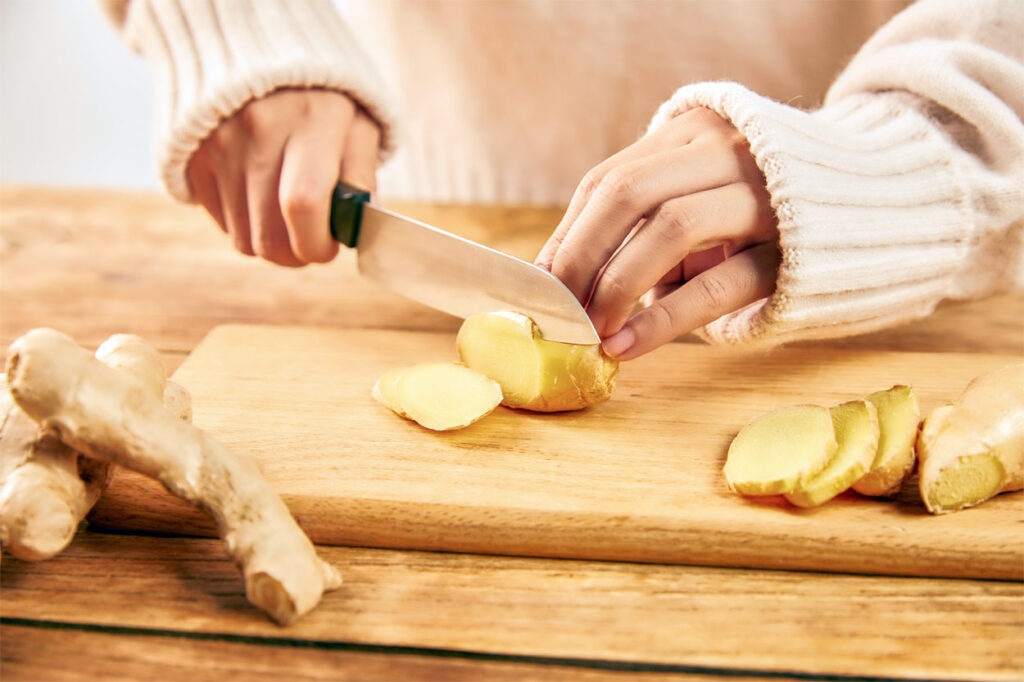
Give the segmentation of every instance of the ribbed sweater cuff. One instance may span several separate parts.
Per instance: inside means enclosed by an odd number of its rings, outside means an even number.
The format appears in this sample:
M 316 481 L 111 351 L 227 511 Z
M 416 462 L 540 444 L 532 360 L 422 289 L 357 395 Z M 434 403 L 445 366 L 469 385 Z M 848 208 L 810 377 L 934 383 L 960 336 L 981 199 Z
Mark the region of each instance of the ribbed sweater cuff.
M 775 294 L 707 325 L 702 332 L 712 343 L 769 345 L 802 339 L 836 337 L 866 332 L 929 314 L 946 293 L 971 235 L 964 190 L 949 159 L 948 144 L 913 105 L 913 96 L 905 93 L 875 93 L 852 96 L 810 113 L 774 102 L 733 83 L 703 83 L 684 87 L 660 107 L 650 126 L 651 131 L 686 110 L 703 105 L 729 120 L 746 138 L 764 177 L 778 221 L 781 259 Z
M 156 158 L 164 184 L 172 195 L 185 202 L 192 198 L 185 172 L 190 158 L 204 139 L 223 121 L 252 100 L 284 87 L 321 87 L 344 92 L 363 106 L 382 128 L 381 154 L 386 156 L 394 146 L 395 115 L 392 100 L 378 76 L 329 0 L 291 0 L 287 3 L 222 0 L 144 0 L 132 3 L 124 26 L 126 42 L 144 55 L 155 71 L 157 85 Z

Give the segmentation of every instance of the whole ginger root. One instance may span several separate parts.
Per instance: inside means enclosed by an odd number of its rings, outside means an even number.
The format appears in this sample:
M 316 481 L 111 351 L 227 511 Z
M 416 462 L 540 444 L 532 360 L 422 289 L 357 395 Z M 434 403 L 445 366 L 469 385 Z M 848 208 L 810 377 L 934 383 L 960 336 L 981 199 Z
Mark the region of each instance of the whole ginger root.
M 97 502 L 110 480 L 110 464 L 84 456 L 51 435 L 39 433 L 38 425 L 13 402 L 4 377 L 0 384 L 0 475 L 0 544 L 14 556 L 24 560 L 43 560 L 56 555 L 70 543 L 81 521 Z M 135 335 L 118 334 L 109 339 L 95 352 L 98 359 L 144 385 L 156 396 L 163 395 L 182 419 L 190 419 L 190 397 L 182 387 L 166 380 L 164 366 L 158 352 Z
M 38 329 L 12 343 L 6 364 L 10 393 L 17 405 L 46 433 L 54 435 L 67 446 L 97 460 L 117 464 L 159 480 L 170 492 L 203 508 L 215 519 L 228 553 L 243 572 L 248 600 L 284 625 L 315 607 L 324 591 L 338 587 L 342 580 L 334 567 L 323 561 L 275 491 L 269 486 L 252 458 L 233 455 L 206 433 L 185 422 L 164 406 L 162 396 L 140 381 L 99 361 L 68 337 L 52 330 Z

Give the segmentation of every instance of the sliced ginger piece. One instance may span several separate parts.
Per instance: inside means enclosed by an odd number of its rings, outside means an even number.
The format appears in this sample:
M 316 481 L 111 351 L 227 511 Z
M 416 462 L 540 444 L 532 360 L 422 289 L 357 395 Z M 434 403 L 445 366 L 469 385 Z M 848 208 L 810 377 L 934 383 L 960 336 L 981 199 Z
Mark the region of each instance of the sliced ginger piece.
M 867 474 L 853 484 L 853 490 L 868 496 L 890 496 L 896 493 L 913 468 L 915 461 L 914 445 L 920 421 L 920 411 L 917 399 L 910 386 L 896 385 L 889 389 L 873 393 L 866 398 L 877 408 L 880 434 L 876 456 Z
M 402 408 L 399 394 L 398 385 L 403 375 L 408 371 L 409 367 L 400 367 L 389 370 L 379 377 L 372 388 L 371 394 L 374 399 L 390 409 L 400 416 L 408 418 L 408 416 Z
M 950 512 L 978 504 L 1002 492 L 1024 489 L 1024 363 L 998 369 L 979 376 L 970 383 L 956 402 L 936 409 L 927 417 L 917 438 L 916 448 L 920 463 L 919 487 L 922 499 L 930 512 L 938 514 Z
M 782 407 L 758 417 L 741 429 L 730 445 L 724 470 L 730 488 L 743 495 L 768 495 L 792 493 L 802 483 L 824 469 L 838 450 L 831 413 L 827 408 L 813 405 Z
M 502 402 L 502 391 L 498 383 L 484 375 L 459 364 L 435 362 L 394 369 L 381 376 L 373 387 L 373 397 L 400 415 L 412 420 L 429 429 L 443 431 L 464 428 L 490 413 Z
M 797 486 L 796 490 L 786 495 L 786 499 L 793 504 L 802 507 L 813 507 L 823 504 L 844 491 L 868 472 L 874 460 L 880 436 L 877 410 L 872 402 L 859 400 L 845 403 L 831 408 L 830 413 L 838 446 L 836 454 L 822 471 Z
M 611 396 L 619 363 L 603 353 L 599 344 L 580 345 L 555 342 L 544 339 L 534 322 L 521 314 L 509 312 L 495 312 L 471 317 L 464 322 L 457 336 L 457 346 L 460 359 L 467 366 L 490 377 L 500 384 L 503 397 L 502 403 L 508 407 L 545 412 L 578 410 L 606 400 Z

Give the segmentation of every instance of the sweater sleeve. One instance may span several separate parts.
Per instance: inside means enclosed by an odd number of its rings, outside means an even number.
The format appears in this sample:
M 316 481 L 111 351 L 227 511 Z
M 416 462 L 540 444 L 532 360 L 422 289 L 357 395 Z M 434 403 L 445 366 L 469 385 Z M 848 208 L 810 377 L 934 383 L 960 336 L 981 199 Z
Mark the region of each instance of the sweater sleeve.
M 103 9 L 130 48 L 141 54 L 150 65 L 156 84 L 156 158 L 162 181 L 173 196 L 185 202 L 192 199 L 185 172 L 190 158 L 205 138 L 223 121 L 251 101 L 283 87 L 319 87 L 341 91 L 354 99 L 382 126 L 381 151 L 386 156 L 394 147 L 395 123 L 393 100 L 376 71 L 329 0 L 249 0 L 99 0 Z
M 733 83 L 701 83 L 683 87 L 662 105 L 651 124 L 651 131 L 685 110 L 703 105 L 730 120 L 745 137 L 764 176 L 778 220 L 781 261 L 774 295 L 706 325 L 703 333 L 714 343 L 765 345 L 862 333 L 926 316 L 943 300 L 977 298 L 1024 287 L 1024 44 L 1024 4 L 1016 0 L 923 0 L 898 15 L 869 40 L 832 85 L 822 108 L 810 113 L 769 100 Z

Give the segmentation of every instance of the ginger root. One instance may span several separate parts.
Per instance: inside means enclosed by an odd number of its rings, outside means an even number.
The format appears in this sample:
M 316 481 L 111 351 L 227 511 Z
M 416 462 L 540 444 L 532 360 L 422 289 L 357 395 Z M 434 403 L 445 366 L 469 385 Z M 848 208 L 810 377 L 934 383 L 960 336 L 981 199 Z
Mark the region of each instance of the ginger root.
M 0 433 L 0 543 L 13 555 L 24 560 L 43 560 L 56 555 L 70 543 L 81 521 L 96 503 L 110 480 L 109 463 L 89 458 L 70 448 L 52 435 L 40 434 L 37 424 L 14 403 L 8 392 L 4 376 L 0 404 L 0 410 L 4 416 Z M 147 387 L 157 396 L 163 393 L 177 405 L 176 410 L 183 418 L 189 414 L 189 396 L 180 386 L 166 381 L 162 360 L 157 352 L 134 335 L 114 335 L 97 350 L 96 357 L 109 366 L 118 369 Z
M 460 359 L 466 366 L 491 378 L 500 384 L 503 397 L 502 404 L 508 407 L 545 412 L 577 410 L 605 401 L 611 396 L 620 363 L 603 353 L 599 344 L 579 345 L 554 342 L 544 339 L 533 321 L 518 313 L 496 312 L 471 317 L 463 323 L 457 337 L 457 348 Z
M 916 449 L 920 462 L 919 488 L 922 499 L 929 511 L 936 514 L 947 513 L 978 504 L 1002 492 L 1024 489 L 1024 363 L 998 369 L 974 378 L 954 403 L 937 408 L 927 417 L 917 438 Z
M 115 463 L 159 480 L 169 491 L 205 509 L 215 519 L 227 551 L 243 572 L 248 600 L 283 625 L 315 607 L 324 591 L 338 587 L 342 579 L 335 569 L 317 556 L 315 548 L 262 475 L 254 459 L 233 455 L 206 433 L 185 422 L 164 407 L 162 399 L 148 387 L 99 361 L 68 337 L 52 330 L 34 330 L 14 342 L 8 351 L 7 370 L 10 393 L 19 407 L 39 424 L 41 431 L 53 434 L 70 447 L 95 459 Z
M 729 447 L 724 473 L 731 489 L 745 495 L 769 495 L 791 493 L 800 485 L 824 469 L 838 449 L 829 409 L 813 404 L 780 408 L 756 418 L 741 429 Z
M 502 392 L 498 383 L 484 375 L 458 364 L 436 362 L 392 369 L 381 376 L 372 388 L 372 397 L 401 416 L 412 420 L 429 429 L 443 431 L 463 428 L 492 412 L 502 400 Z

